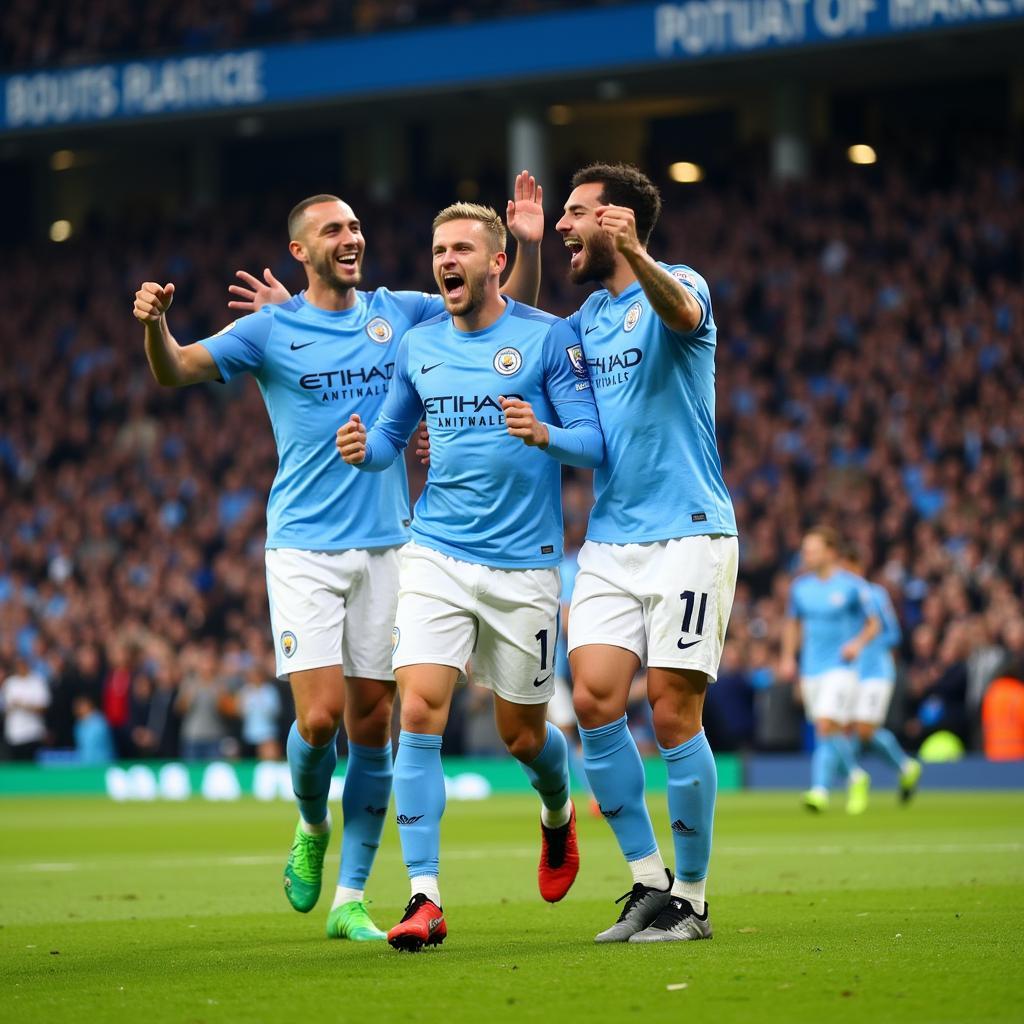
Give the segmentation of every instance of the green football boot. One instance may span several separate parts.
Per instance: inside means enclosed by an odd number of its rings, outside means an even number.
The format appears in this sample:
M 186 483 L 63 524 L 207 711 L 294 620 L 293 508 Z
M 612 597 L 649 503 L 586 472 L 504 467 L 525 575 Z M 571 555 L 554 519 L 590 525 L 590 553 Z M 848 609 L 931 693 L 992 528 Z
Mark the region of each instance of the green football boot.
M 829 798 L 827 793 L 814 789 L 805 792 L 802 797 L 803 806 L 808 810 L 815 813 L 821 813 L 827 810 L 829 803 Z
M 386 940 L 387 933 L 378 929 L 370 917 L 366 905 L 363 901 L 350 901 L 331 910 L 327 920 L 326 931 L 328 938 L 347 939 L 359 942 L 365 941 Z
M 899 796 L 900 802 L 905 804 L 910 801 L 916 791 L 922 772 L 922 766 L 920 761 L 908 757 L 900 774 L 899 781 L 900 792 Z
M 870 776 L 861 768 L 851 773 L 848 785 L 846 812 L 851 815 L 861 815 L 867 809 L 870 789 Z
M 308 913 L 316 904 L 320 896 L 324 858 L 330 842 L 330 831 L 315 835 L 304 832 L 301 820 L 297 825 L 288 861 L 284 871 L 283 881 L 285 893 L 293 908 L 302 913 Z

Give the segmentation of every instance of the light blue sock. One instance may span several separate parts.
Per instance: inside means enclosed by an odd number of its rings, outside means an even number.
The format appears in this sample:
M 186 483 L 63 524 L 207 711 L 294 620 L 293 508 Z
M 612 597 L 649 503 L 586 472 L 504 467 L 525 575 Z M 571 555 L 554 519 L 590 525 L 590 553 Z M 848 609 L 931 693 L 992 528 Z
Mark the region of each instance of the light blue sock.
M 381 748 L 358 745 L 350 742 L 342 800 L 344 826 L 338 884 L 347 888 L 364 889 L 380 842 L 391 793 L 393 772 L 391 743 Z
M 884 727 L 876 730 L 871 740 L 867 746 L 891 764 L 900 773 L 908 757 L 895 736 L 891 731 Z
M 545 807 L 553 811 L 562 810 L 569 798 L 569 786 L 568 744 L 562 732 L 550 723 L 546 723 L 547 737 L 544 746 L 536 759 L 523 767 L 532 787 L 538 792 Z
M 587 779 L 582 749 L 569 742 L 569 760 L 571 780 L 573 784 L 573 788 L 579 791 L 581 790 L 589 794 L 589 784 Z
M 859 767 L 856 760 L 855 750 L 852 738 L 844 733 L 839 733 L 832 736 L 836 760 L 835 770 L 838 777 L 847 778 L 852 771 Z
M 814 789 L 828 790 L 837 768 L 838 760 L 833 734 L 823 737 L 819 736 L 811 759 L 811 784 Z
M 439 847 L 440 821 L 445 808 L 445 786 L 441 757 L 441 735 L 411 733 L 404 730 L 400 733 L 398 750 L 394 765 L 394 787 L 396 810 L 403 855 L 410 878 L 426 875 L 438 876 L 439 871 Z
M 636 861 L 657 853 L 657 845 L 644 797 L 645 783 L 643 764 L 634 740 L 627 726 L 627 719 L 625 714 L 615 722 L 593 729 L 580 728 L 586 773 L 591 789 L 601 808 L 602 813 L 611 826 L 627 861 Z
M 293 722 L 287 740 L 286 749 L 292 784 L 301 817 L 309 825 L 320 825 L 327 817 L 327 807 L 331 781 L 337 762 L 336 735 L 323 747 L 315 747 L 306 742 L 299 733 L 297 723 Z
M 668 806 L 676 858 L 676 878 L 688 881 L 699 881 L 707 877 L 712 837 L 714 812 L 717 790 L 717 767 L 703 728 L 696 736 L 676 747 L 668 749 L 658 746 L 666 765 L 668 777 Z

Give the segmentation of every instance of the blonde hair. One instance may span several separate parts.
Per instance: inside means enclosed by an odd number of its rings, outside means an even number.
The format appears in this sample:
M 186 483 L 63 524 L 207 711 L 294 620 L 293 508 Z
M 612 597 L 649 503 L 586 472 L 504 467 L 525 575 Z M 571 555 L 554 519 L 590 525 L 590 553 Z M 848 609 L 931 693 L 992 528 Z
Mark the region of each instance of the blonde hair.
M 443 209 L 435 216 L 432 227 L 434 231 L 443 224 L 457 220 L 474 220 L 483 224 L 492 241 L 495 252 L 504 252 L 506 244 L 506 230 L 502 219 L 493 208 L 479 204 L 464 202 L 457 202 Z

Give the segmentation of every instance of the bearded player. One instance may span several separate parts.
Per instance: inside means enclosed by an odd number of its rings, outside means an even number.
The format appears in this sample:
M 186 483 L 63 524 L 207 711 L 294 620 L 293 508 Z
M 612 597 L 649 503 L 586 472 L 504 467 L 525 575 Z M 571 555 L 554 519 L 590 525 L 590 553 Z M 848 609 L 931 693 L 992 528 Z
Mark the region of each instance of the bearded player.
M 344 826 L 339 881 L 327 923 L 327 936 L 361 941 L 385 938 L 367 913 L 363 892 L 380 840 L 392 786 L 391 716 L 394 694 L 389 644 L 397 597 L 398 549 L 409 537 L 409 496 L 404 466 L 398 463 L 382 474 L 360 474 L 337 459 L 332 440 L 338 421 L 354 413 L 371 422 L 382 407 L 392 379 L 398 345 L 409 328 L 443 311 L 442 299 L 420 292 L 360 291 L 365 238 L 353 208 L 333 195 L 317 195 L 296 204 L 288 219 L 291 254 L 306 271 L 307 289 L 280 305 L 268 305 L 197 344 L 179 346 L 167 323 L 175 286 L 146 282 L 136 294 L 134 316 L 144 324 L 146 354 L 157 381 L 171 387 L 252 374 L 259 384 L 277 441 L 279 464 L 268 502 L 266 568 L 278 674 L 290 682 L 297 712 L 286 749 L 299 816 L 284 876 L 284 891 L 293 908 L 306 914 L 318 901 L 331 828 L 327 797 L 337 760 L 336 736 L 344 718 L 349 750 L 342 800 Z M 520 267 L 506 287 L 532 302 L 539 279 L 538 245 L 544 228 L 540 186 L 525 172 L 516 181 L 515 200 L 509 202 L 509 224 L 520 245 Z M 242 297 L 233 306 L 252 309 L 273 297 L 272 288 L 244 275 L 255 288 L 233 290 Z
M 582 549 L 569 617 L 568 644 L 584 760 L 589 784 L 628 864 L 633 884 L 615 924 L 596 935 L 596 942 L 647 942 L 704 939 L 713 936 L 705 896 L 717 784 L 715 763 L 701 724 L 706 690 L 716 676 L 733 599 L 738 561 L 736 521 L 717 452 L 714 417 L 716 328 L 706 282 L 690 267 L 657 262 L 645 248 L 662 206 L 656 186 L 633 166 L 596 164 L 579 171 L 557 227 L 569 251 L 571 280 L 600 285 L 562 329 L 569 341 L 583 344 L 608 455 L 594 473 L 595 503 Z M 675 873 L 662 860 L 645 801 L 643 764 L 625 719 L 630 683 L 642 665 L 647 665 L 648 693 L 659 750 L 666 766 Z

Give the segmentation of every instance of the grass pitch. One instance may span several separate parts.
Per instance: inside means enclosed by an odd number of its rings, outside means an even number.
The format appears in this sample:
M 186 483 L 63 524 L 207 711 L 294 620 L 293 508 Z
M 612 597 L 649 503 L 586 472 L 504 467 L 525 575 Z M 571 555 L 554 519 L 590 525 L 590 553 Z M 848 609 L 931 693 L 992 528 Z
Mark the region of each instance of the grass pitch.
M 441 881 L 450 936 L 442 947 L 416 955 L 398 954 L 386 945 L 327 941 L 323 932 L 337 865 L 337 835 L 321 902 L 309 916 L 290 910 L 280 889 L 295 813 L 284 802 L 117 804 L 101 799 L 0 800 L 0 1018 L 7 1024 L 24 1021 L 229 1022 L 364 1021 L 620 1021 L 805 1022 L 1020 1022 L 1024 915 L 1024 794 L 925 794 L 901 809 L 890 794 L 876 794 L 866 816 L 851 820 L 838 809 L 820 818 L 806 815 L 793 794 L 727 794 L 719 800 L 709 896 L 715 939 L 709 942 L 647 946 L 595 946 L 591 937 L 617 917 L 613 900 L 630 887 L 608 825 L 581 813 L 582 873 L 564 903 L 546 906 L 536 892 L 537 806 L 526 796 L 450 805 L 443 825 Z M 394 823 L 390 823 L 368 893 L 377 924 L 386 929 L 399 919 L 408 894 Z M 667 860 L 672 850 L 662 797 L 651 800 Z

